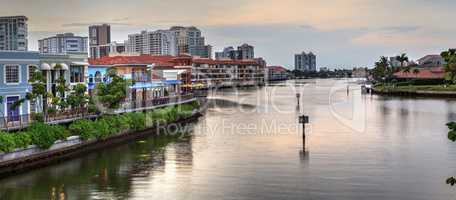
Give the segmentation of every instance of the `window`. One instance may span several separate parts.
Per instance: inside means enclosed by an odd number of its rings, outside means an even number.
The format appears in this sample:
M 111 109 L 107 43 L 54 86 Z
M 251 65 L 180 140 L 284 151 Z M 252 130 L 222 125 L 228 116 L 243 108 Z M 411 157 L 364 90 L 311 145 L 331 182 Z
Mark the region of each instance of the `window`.
M 77 83 L 84 82 L 84 67 L 82 66 L 71 66 L 70 69 L 70 82 L 73 83 Z
M 28 66 L 28 79 L 29 81 L 33 79 L 33 77 L 37 70 L 37 67 L 35 66 Z
M 35 100 L 30 100 L 30 113 L 36 113 L 36 104 Z
M 6 65 L 5 68 L 5 83 L 19 83 L 20 81 L 19 66 L 17 65 Z

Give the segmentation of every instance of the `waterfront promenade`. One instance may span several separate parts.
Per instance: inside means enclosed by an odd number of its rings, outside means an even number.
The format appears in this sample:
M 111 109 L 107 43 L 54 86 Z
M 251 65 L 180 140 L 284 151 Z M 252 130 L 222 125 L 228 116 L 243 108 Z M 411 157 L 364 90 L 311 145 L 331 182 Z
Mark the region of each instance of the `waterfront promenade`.
M 190 102 L 195 100 L 195 99 L 192 93 L 183 95 L 163 97 L 152 99 L 145 101 L 129 101 L 123 102 L 121 108 L 113 111 L 112 112 L 117 114 L 150 110 L 163 107 L 179 104 Z M 67 111 L 53 113 L 49 115 L 45 121 L 49 124 L 63 124 L 72 122 L 77 120 L 84 119 L 91 119 L 96 118 L 101 116 L 101 113 L 89 112 L 87 108 L 82 109 L 66 110 Z M 34 122 L 32 115 L 22 115 L 17 117 L 20 120 L 15 120 L 11 122 L 8 121 L 8 117 L 0 117 L 0 130 L 5 130 L 12 131 L 26 128 L 32 123 Z

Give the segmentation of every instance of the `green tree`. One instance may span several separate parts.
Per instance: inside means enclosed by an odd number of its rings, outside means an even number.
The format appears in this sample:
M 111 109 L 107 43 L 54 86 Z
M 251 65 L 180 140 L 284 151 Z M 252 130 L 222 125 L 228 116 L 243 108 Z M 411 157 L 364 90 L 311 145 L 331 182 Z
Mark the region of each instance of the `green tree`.
M 445 51 L 441 53 L 441 55 L 445 61 L 446 62 L 445 67 L 445 79 L 454 83 L 456 82 L 455 77 L 456 79 L 456 49 L 450 49 L 447 51 Z
M 73 87 L 73 92 L 68 95 L 67 100 L 68 104 L 70 105 L 72 109 L 82 108 L 86 106 L 89 100 L 89 96 L 86 94 L 87 88 L 85 84 L 78 84 Z
M 43 105 L 42 106 L 44 118 L 45 120 L 47 119 L 48 109 L 48 97 L 52 95 L 47 92 L 46 78 L 45 77 L 40 71 L 35 71 L 31 79 L 29 80 L 32 88 L 31 92 L 26 93 L 26 99 L 30 101 L 35 101 L 36 103 L 39 99 L 43 101 Z
M 420 71 L 418 68 L 414 68 L 416 69 L 413 69 L 413 73 L 415 76 L 416 79 Z
M 456 139 L 456 122 L 450 122 L 446 124 L 449 129 L 448 135 L 448 139 L 455 143 Z M 452 186 L 456 184 L 456 178 L 454 177 L 449 177 L 446 181 L 446 183 Z
M 397 56 L 396 55 L 396 60 L 400 62 L 401 64 L 401 68 L 404 68 L 404 63 L 409 61 L 409 59 L 407 55 L 405 54 L 407 53 L 403 53 L 401 54 Z
M 96 86 L 95 91 L 95 101 L 102 105 L 106 108 L 111 109 L 115 109 L 119 108 L 122 102 L 127 96 L 127 90 L 130 83 L 126 80 L 119 76 L 118 76 L 115 68 L 111 68 L 106 72 L 109 79 L 107 83 L 100 83 Z
M 375 67 L 372 72 L 374 79 L 381 82 L 387 78 L 390 72 L 389 67 L 388 61 L 386 57 L 383 56 L 379 58 L 381 59 L 375 63 Z

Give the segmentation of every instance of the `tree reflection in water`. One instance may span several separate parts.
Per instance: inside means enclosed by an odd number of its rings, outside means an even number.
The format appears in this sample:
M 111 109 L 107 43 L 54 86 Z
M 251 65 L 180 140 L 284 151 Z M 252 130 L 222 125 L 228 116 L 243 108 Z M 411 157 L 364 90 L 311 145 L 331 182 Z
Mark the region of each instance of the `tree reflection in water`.
M 46 167 L 15 176 L 0 180 L 0 199 L 9 199 L 13 200 L 26 199 L 58 199 L 62 200 L 69 197 L 72 199 L 91 199 L 95 197 L 101 199 L 127 199 L 131 194 L 131 179 L 138 177 L 146 177 L 150 176 L 154 168 L 159 168 L 164 166 L 166 162 L 166 149 L 170 146 L 176 148 L 175 151 L 180 151 L 179 155 L 181 163 L 187 165 L 192 165 L 192 153 L 190 141 L 191 136 L 191 132 L 172 135 L 164 134 L 148 137 L 141 141 L 133 141 L 123 145 L 117 146 L 91 153 L 85 156 Z M 168 145 L 172 143 L 177 145 Z

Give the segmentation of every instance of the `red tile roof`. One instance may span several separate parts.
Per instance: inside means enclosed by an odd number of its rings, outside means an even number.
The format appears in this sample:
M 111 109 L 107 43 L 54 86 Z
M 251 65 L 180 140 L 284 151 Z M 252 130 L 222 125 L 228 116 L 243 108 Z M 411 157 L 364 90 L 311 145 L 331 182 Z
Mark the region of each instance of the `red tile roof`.
M 186 60 L 198 64 L 215 64 L 238 65 L 260 65 L 256 60 L 216 60 L 205 58 L 192 58 L 188 56 L 161 56 L 143 55 L 138 56 L 124 56 L 104 57 L 97 59 L 89 59 L 90 65 L 119 65 L 126 64 L 124 65 L 133 64 L 154 64 L 157 66 L 165 67 L 170 66 L 175 66 L 182 65 L 182 62 Z
M 200 64 L 209 64 L 213 65 L 217 64 L 226 65 L 259 65 L 257 61 L 253 60 L 232 60 L 230 59 L 216 60 L 205 58 L 194 58 L 193 61 L 193 63 Z
M 142 55 L 138 56 L 122 56 L 104 57 L 97 59 L 89 59 L 90 66 L 91 65 L 112 65 L 131 64 L 155 64 L 158 66 L 174 66 L 174 65 L 173 61 L 175 57 L 173 56 L 159 56 L 145 55 Z
M 445 74 L 443 67 L 434 67 L 430 68 L 418 68 L 419 72 L 418 74 L 413 73 L 414 69 L 411 69 L 410 72 L 404 72 L 403 70 L 395 73 L 394 76 L 398 78 L 412 78 L 431 79 L 443 79 Z
M 271 71 L 278 73 L 283 72 L 287 72 L 287 69 L 281 66 L 268 66 L 267 68 Z

